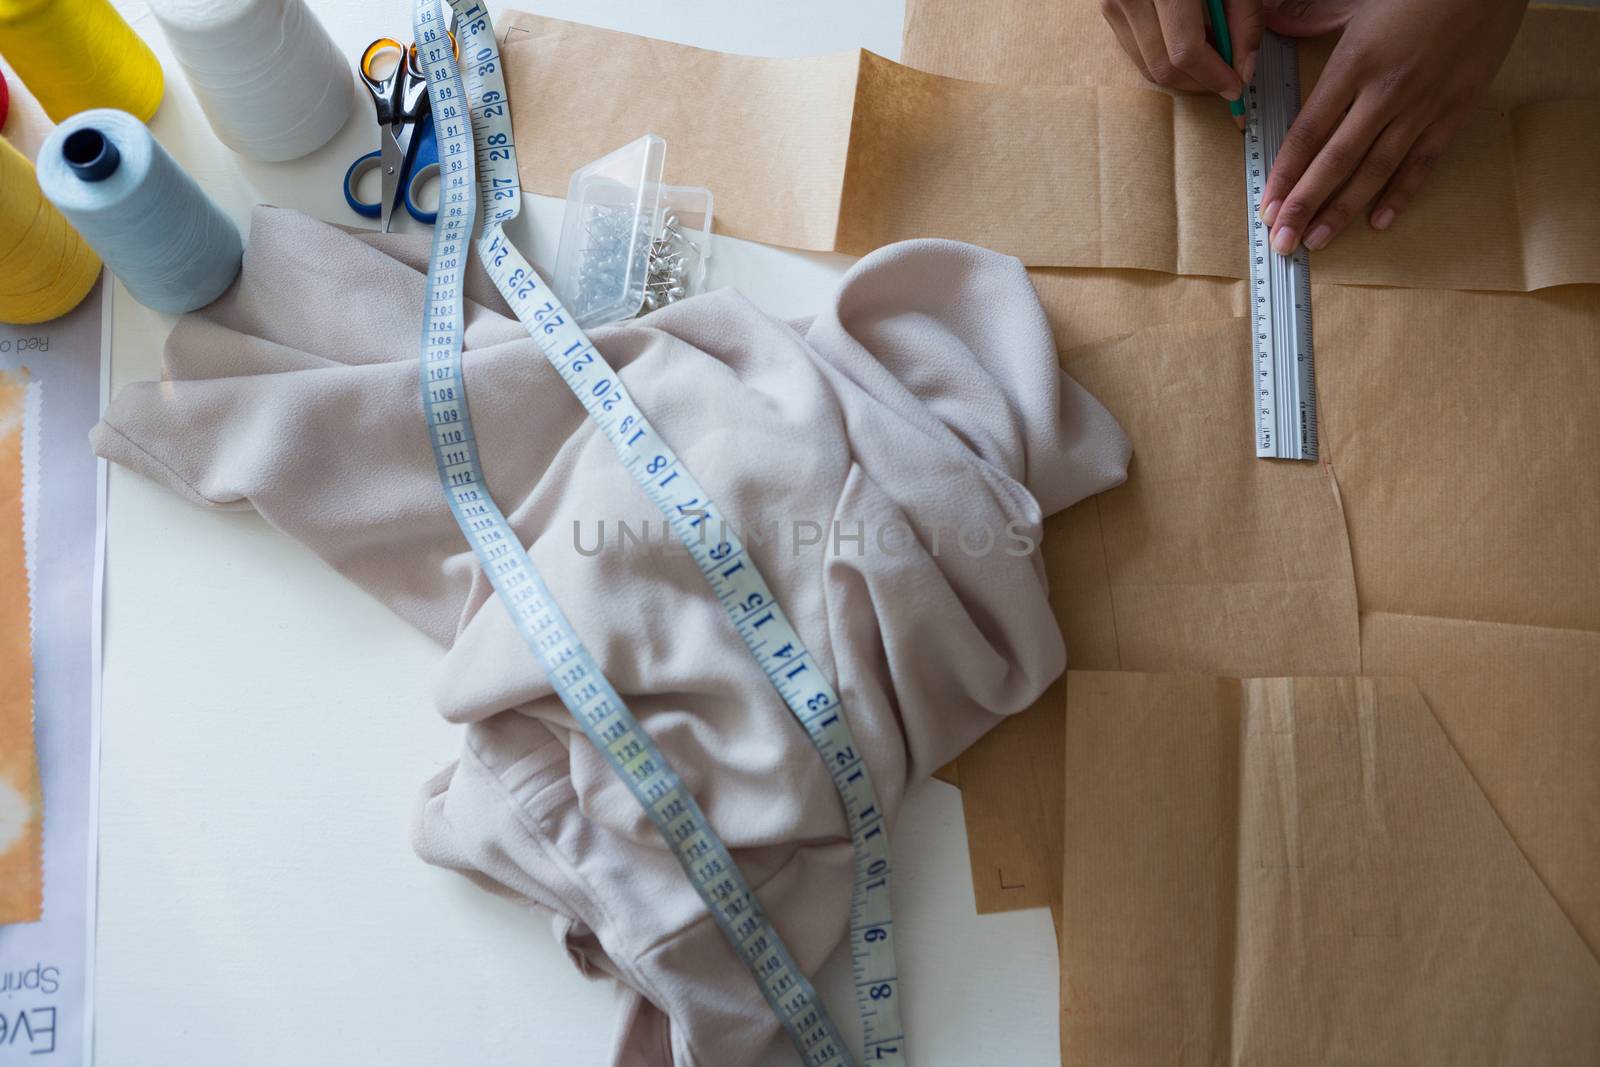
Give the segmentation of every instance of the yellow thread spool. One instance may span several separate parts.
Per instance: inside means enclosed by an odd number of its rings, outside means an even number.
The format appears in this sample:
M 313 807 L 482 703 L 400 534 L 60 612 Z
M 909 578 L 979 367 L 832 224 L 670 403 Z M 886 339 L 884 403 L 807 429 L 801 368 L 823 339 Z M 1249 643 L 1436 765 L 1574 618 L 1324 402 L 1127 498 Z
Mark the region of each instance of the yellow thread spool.
M 0 50 L 53 121 L 58 123 L 83 110 L 101 107 L 118 108 L 148 122 L 161 101 L 164 83 L 161 67 L 152 50 L 106 0 L 0 0 Z
M 64 216 L 44 198 L 36 179 L 33 164 L 4 139 L 0 137 L 0 323 L 27 324 L 51 320 L 67 313 L 84 299 L 100 274 L 100 261 L 79 234 L 67 222 Z

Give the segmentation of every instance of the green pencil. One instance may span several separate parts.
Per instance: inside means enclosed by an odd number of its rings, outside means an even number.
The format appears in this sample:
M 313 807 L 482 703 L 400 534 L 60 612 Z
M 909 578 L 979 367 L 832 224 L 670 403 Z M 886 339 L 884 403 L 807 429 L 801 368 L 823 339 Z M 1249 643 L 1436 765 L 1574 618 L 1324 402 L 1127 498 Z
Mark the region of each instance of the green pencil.
M 1215 35 L 1217 48 L 1222 58 L 1229 66 L 1233 66 L 1232 44 L 1222 0 L 1207 0 L 1209 18 Z M 1245 105 L 1242 97 L 1229 102 L 1230 113 L 1241 120 L 1245 115 Z

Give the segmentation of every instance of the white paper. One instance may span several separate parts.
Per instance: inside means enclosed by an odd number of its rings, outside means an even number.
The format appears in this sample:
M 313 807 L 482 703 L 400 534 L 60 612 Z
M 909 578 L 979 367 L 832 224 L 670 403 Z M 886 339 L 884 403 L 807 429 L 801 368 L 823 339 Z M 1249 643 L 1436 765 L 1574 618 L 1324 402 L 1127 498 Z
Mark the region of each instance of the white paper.
M 32 600 L 35 740 L 44 799 L 44 903 L 41 921 L 0 926 L 0 1064 L 84 1065 L 91 1061 L 98 755 L 98 699 L 101 568 L 104 524 L 104 466 L 90 451 L 86 435 L 98 419 L 109 382 L 110 292 L 103 280 L 73 313 L 52 322 L 30 326 L 0 325 L 0 370 L 26 369 L 29 387 L 25 452 L 25 529 Z

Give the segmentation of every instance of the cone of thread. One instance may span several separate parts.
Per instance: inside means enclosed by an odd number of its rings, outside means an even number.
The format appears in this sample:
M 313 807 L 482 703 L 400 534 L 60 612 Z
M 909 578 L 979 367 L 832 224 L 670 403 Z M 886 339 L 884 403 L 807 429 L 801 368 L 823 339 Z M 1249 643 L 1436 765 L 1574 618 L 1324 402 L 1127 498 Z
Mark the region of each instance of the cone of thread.
M 345 123 L 356 96 L 349 62 L 304 0 L 151 0 L 151 10 L 217 137 L 236 152 L 262 161 L 283 161 L 309 154 L 334 137 Z
M 101 262 L 80 235 L 44 197 L 37 183 L 33 164 L 5 140 L 0 137 L 0 321 L 15 324 L 31 324 L 58 318 L 73 309 L 85 298 L 99 276 Z
M 242 251 L 239 229 L 135 116 L 107 108 L 79 113 L 56 127 L 40 148 L 37 166 L 39 186 L 48 200 L 83 237 L 137 301 L 155 310 L 175 314 L 195 309 L 216 299 L 239 274 Z
M 106 0 L 0 0 L 0 51 L 53 121 L 58 123 L 79 112 L 93 108 L 108 107 L 126 111 L 146 122 L 155 112 L 162 98 L 164 82 L 161 67 L 152 50 Z

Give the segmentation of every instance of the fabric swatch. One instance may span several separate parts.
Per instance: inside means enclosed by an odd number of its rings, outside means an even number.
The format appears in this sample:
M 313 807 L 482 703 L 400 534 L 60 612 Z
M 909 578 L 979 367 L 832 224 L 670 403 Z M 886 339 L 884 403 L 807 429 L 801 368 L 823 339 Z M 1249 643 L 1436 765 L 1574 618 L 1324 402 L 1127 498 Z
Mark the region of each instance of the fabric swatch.
M 0 924 L 37 921 L 42 909 L 42 829 L 43 809 L 33 729 L 33 682 L 30 581 L 24 511 L 29 474 L 24 463 L 30 399 L 37 397 L 23 374 L 0 373 Z

